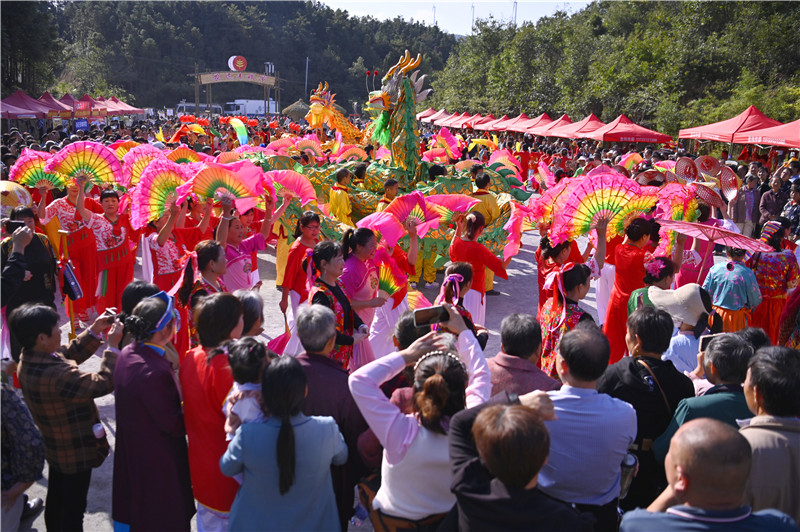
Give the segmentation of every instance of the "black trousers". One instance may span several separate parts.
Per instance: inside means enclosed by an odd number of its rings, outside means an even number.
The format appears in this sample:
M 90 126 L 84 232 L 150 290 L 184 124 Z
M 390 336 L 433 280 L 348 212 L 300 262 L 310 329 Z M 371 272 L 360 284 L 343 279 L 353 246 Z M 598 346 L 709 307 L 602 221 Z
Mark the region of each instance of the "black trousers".
M 618 504 L 618 498 L 602 506 L 583 504 L 574 504 L 579 511 L 592 513 L 596 519 L 594 527 L 594 532 L 617 532 L 619 529 L 619 513 L 617 508 Z
M 47 532 L 79 532 L 83 530 L 83 518 L 87 504 L 87 496 L 91 478 L 91 469 L 84 472 L 72 474 L 62 474 L 51 467 L 49 470 L 47 495 L 44 515 Z

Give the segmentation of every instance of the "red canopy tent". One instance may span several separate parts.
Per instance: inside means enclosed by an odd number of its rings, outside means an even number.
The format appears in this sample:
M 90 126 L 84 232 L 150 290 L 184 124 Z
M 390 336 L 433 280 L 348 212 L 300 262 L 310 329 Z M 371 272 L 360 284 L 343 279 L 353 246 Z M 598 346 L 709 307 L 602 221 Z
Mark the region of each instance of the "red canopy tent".
M 733 138 L 735 134 L 782 125 L 779 121 L 769 118 L 754 106 L 750 105 L 747 109 L 737 116 L 727 120 L 701 126 L 679 130 L 679 138 L 711 140 L 729 143 L 734 142 Z
M 36 118 L 45 118 L 51 109 L 48 105 L 29 96 L 19 89 L 18 91 L 2 100 L 3 105 L 9 105 L 19 109 L 43 115 Z
M 455 113 L 449 116 L 435 121 L 434 125 L 442 127 L 450 127 L 450 124 L 466 116 L 471 116 L 465 112 L 460 114 L 459 113 Z
M 545 113 L 543 113 L 538 116 L 527 120 L 522 120 L 510 126 L 506 127 L 506 131 L 519 132 L 526 132 L 528 128 L 535 127 L 540 125 L 547 124 L 554 121 Z
M 427 116 L 420 119 L 419 120 L 423 122 L 433 123 L 434 121 L 444 117 L 445 116 L 450 116 L 450 114 L 443 108 L 436 113 L 432 115 Z
M 471 125 L 473 122 L 482 118 L 480 114 L 476 113 L 476 114 L 469 116 L 463 117 L 459 119 L 452 122 L 450 127 L 458 129 L 472 127 Z
M 84 94 L 79 100 L 80 101 L 89 102 L 91 105 L 91 117 L 102 117 L 107 116 L 108 112 L 108 108 L 105 104 L 94 99 L 90 96 L 88 94 Z
M 581 121 L 556 127 L 547 132 L 547 136 L 566 138 L 581 138 L 585 137 L 590 133 L 606 125 L 592 113 Z
M 741 132 L 734 135 L 732 142 L 739 144 L 757 144 L 795 148 L 800 148 L 800 119 L 791 122 L 771 127 L 745 132 Z
M 556 120 L 551 122 L 530 127 L 525 132 L 530 134 L 544 136 L 549 136 L 548 132 L 552 129 L 568 124 L 572 124 L 572 121 L 566 113 Z
M 475 126 L 474 129 L 482 130 L 487 131 L 496 131 L 495 126 L 500 123 L 501 123 L 510 119 L 507 115 L 503 115 L 501 118 L 483 122 Z
M 421 119 L 432 115 L 436 113 L 437 111 L 433 108 L 428 108 L 428 109 L 417 114 L 416 117 L 417 120 L 421 120 Z
M 491 113 L 471 123 L 471 127 L 474 129 L 484 129 L 480 126 L 498 121 Z
M 634 123 L 622 113 L 614 120 L 605 126 L 598 129 L 586 135 L 587 138 L 601 141 L 618 142 L 641 142 L 664 143 L 669 141 L 673 138 L 669 135 L 645 128 Z
M 0 102 L 0 118 L 7 119 L 29 119 L 44 118 L 46 117 L 46 113 L 39 111 L 24 109 L 4 102 Z
M 127 111 L 126 115 L 127 114 L 144 114 L 144 109 L 138 108 L 130 105 L 120 100 L 113 96 L 108 100 L 113 102 L 122 109 Z
M 496 123 L 494 127 L 499 131 L 503 131 L 512 126 L 521 122 L 529 121 L 531 119 L 524 113 L 522 113 L 516 117 L 510 118 L 504 121 L 500 121 Z
M 118 103 L 111 100 L 107 100 L 101 96 L 101 97 L 96 98 L 96 101 L 106 106 L 108 116 L 118 116 L 128 114 L 128 111 L 123 108 Z
M 48 114 L 48 118 L 59 117 L 63 119 L 68 119 L 72 117 L 73 110 L 72 107 L 65 104 L 54 98 L 49 92 L 45 92 L 40 96 L 39 101 L 49 106 L 52 110 Z

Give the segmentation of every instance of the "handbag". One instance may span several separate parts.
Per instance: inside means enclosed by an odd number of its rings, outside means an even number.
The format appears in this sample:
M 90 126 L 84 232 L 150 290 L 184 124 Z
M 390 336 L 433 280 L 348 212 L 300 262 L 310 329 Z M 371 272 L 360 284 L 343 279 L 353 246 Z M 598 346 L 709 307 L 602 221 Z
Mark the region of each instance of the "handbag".
M 69 262 L 65 262 L 62 268 L 63 276 L 63 281 L 62 292 L 73 301 L 83 298 L 83 291 L 72 266 Z

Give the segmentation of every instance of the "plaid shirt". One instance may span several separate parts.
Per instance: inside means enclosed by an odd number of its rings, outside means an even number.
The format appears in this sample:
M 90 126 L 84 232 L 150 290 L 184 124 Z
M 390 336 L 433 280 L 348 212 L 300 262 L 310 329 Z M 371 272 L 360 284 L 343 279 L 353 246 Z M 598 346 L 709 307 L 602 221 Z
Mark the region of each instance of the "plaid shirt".
M 57 353 L 50 354 L 24 349 L 20 359 L 18 374 L 24 398 L 44 439 L 46 455 L 50 467 L 64 474 L 75 474 L 101 465 L 109 452 L 109 445 L 105 437 L 95 438 L 92 427 L 100 421 L 94 398 L 113 392 L 113 370 L 119 353 L 114 350 L 105 350 L 99 373 L 84 373 L 77 366 L 86 360 L 101 346 L 102 342 L 87 330 L 82 333 L 66 347 L 62 347 Z

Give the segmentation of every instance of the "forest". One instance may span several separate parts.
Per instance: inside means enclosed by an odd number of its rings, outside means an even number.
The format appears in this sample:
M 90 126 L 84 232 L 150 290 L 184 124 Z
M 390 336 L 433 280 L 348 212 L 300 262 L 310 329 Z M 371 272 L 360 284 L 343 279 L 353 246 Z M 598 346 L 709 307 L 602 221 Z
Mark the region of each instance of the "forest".
M 245 55 L 251 71 L 262 72 L 264 62 L 273 62 L 280 77 L 282 106 L 304 98 L 306 56 L 309 60 L 308 89 L 328 80 L 340 106 L 350 110 L 354 101 L 362 105 L 373 80 L 365 76 L 367 69 L 384 73 L 404 50 L 423 54 L 422 71 L 428 74 L 433 93 L 422 106 L 483 113 L 536 115 L 544 111 L 554 118 L 566 112 L 577 121 L 592 112 L 607 122 L 622 113 L 647 126 L 675 135 L 677 129 L 731 117 L 752 104 L 776 119 L 787 121 L 800 117 L 800 2 L 595 2 L 572 14 L 561 12 L 517 26 L 493 19 L 476 20 L 472 34 L 459 39 L 435 27 L 397 17 L 388 21 L 358 16 L 314 2 L 2 2 L 2 96 L 20 88 L 36 96 L 43 92 L 103 95 L 115 94 L 140 107 L 170 107 L 182 99 L 194 100 L 194 67 L 202 71 L 225 70 L 230 55 Z M 244 84 L 224 84 L 213 87 L 215 104 L 236 98 L 262 98 L 262 88 Z

